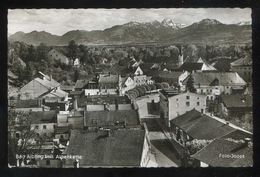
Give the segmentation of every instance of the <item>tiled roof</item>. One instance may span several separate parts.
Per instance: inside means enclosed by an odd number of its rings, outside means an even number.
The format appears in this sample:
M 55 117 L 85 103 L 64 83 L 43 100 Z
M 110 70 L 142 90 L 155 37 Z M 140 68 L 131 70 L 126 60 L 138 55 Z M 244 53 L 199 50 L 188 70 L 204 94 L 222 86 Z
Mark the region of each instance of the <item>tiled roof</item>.
M 234 130 L 234 128 L 230 127 L 230 126 L 223 123 L 206 115 L 202 114 L 194 109 L 190 111 L 172 120 L 171 119 L 171 123 L 177 126 L 187 133 L 189 135 L 195 139 L 204 140 L 212 140 L 216 138 L 220 137 Z
M 227 72 L 230 71 L 231 66 L 231 62 L 235 61 L 234 60 L 225 58 L 221 59 L 219 59 L 219 60 L 215 62 L 213 66 L 219 71 L 223 72 Z
M 115 104 L 116 100 L 118 104 L 130 104 L 131 102 L 129 98 L 125 96 L 112 95 L 106 96 L 108 95 L 99 95 L 97 96 L 83 96 L 79 98 L 78 99 L 78 106 L 85 106 L 85 104 L 92 105 L 103 105 L 104 103 L 109 104 Z
M 40 107 L 40 104 L 38 100 L 36 99 L 32 100 L 9 100 L 8 103 L 10 106 L 15 106 L 17 108 L 27 108 Z
M 142 156 L 145 134 L 145 130 L 117 130 L 110 132 L 110 136 L 108 131 L 89 132 L 85 131 L 72 130 L 68 147 L 64 150 L 63 154 L 76 155 L 80 155 L 83 157 L 79 161 L 80 166 L 99 166 L 104 167 L 123 166 L 136 167 L 140 166 Z
M 118 83 L 119 79 L 118 75 L 106 74 L 104 75 L 100 75 L 99 79 L 98 83 L 99 81 L 99 84 L 109 84 L 112 83 L 110 84 Z
M 56 115 L 57 115 L 56 111 L 41 111 L 39 112 L 30 112 L 29 116 L 29 120 L 30 120 L 32 124 L 50 123 L 54 123 L 58 120 L 56 120 Z
M 124 126 L 124 122 L 126 126 L 134 126 L 139 124 L 139 122 L 138 115 L 136 110 L 118 110 L 114 111 L 94 111 L 86 112 L 85 117 L 86 122 L 86 126 L 93 126 L 97 127 L 108 126 L 116 126 L 116 122 L 123 124 Z
M 188 71 L 190 72 L 196 70 L 194 71 L 198 70 L 201 70 L 202 69 L 203 63 L 188 62 L 184 62 L 186 63 L 182 63 L 184 64 L 178 69 Z
M 231 85 L 246 85 L 246 82 L 235 72 L 196 72 L 192 74 L 192 75 L 194 79 L 194 84 L 199 85 L 208 85 L 208 86 L 214 81 L 217 79 L 218 79 L 219 83 L 219 85 L 226 85 L 224 86 Z M 189 78 L 185 79 L 183 83 L 186 84 L 188 79 Z
M 46 78 L 45 80 L 38 78 L 33 79 L 38 82 L 42 85 L 49 89 L 50 88 L 54 88 L 59 86 L 60 84 L 56 81 L 53 79 L 47 80 Z
M 54 89 L 49 92 L 45 93 L 42 95 L 40 96 L 43 97 L 48 97 L 48 95 L 52 95 L 57 97 L 62 98 L 66 97 L 68 94 L 68 93 L 62 90 L 58 89 Z
M 222 95 L 221 97 L 223 102 L 227 108 L 235 108 L 233 107 L 240 108 L 247 108 L 251 107 L 252 109 L 252 103 L 253 105 L 252 101 L 253 101 L 252 95 L 240 95 L 236 94 L 238 95 Z
M 253 165 L 253 148 L 249 146 L 245 143 L 244 138 L 250 138 L 253 136 L 247 133 L 237 130 L 221 138 L 215 140 L 207 146 L 202 149 L 192 156 L 192 157 L 201 161 L 214 167 L 249 167 Z M 227 158 L 220 156 L 222 155 L 241 155 L 244 157 L 225 157 Z

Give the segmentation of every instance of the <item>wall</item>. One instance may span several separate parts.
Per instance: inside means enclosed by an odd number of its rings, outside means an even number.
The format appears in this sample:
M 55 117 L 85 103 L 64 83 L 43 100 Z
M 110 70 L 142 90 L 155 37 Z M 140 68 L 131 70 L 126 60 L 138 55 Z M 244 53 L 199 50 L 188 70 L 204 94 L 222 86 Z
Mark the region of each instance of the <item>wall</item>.
M 141 160 L 140 167 L 146 167 L 149 160 L 149 152 L 150 154 L 148 142 L 149 141 L 147 136 L 148 136 L 146 132 L 144 139 L 143 150 Z
M 79 127 L 79 129 L 83 128 L 84 124 L 84 120 L 83 117 L 68 117 L 68 125 L 71 125 L 73 129 L 78 129 Z
M 160 116 L 165 119 L 165 122 L 167 126 L 170 126 L 170 120 L 171 120 L 195 108 L 197 110 L 200 112 L 203 111 L 203 113 L 205 113 L 206 107 L 206 97 L 205 95 L 201 95 L 188 92 L 186 93 L 184 93 L 174 96 L 168 98 L 168 103 L 166 98 L 161 94 L 160 97 Z M 186 105 L 186 102 L 189 102 L 189 105 Z M 199 105 L 197 105 L 197 102 L 199 102 Z M 186 97 L 189 96 L 189 99 Z
M 41 136 L 45 134 L 50 137 L 54 135 L 54 125 L 55 127 L 56 123 L 41 123 L 39 124 L 31 124 L 31 129 L 33 130 Z M 43 128 L 45 124 L 46 128 L 46 129 Z M 38 129 L 35 127 L 38 126 Z

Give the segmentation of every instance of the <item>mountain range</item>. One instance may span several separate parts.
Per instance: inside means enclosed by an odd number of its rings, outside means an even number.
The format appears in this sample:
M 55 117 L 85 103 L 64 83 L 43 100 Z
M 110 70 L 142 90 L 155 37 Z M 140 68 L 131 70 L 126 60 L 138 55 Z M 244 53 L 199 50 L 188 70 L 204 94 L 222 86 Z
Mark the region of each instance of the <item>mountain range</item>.
M 159 21 L 145 22 L 142 23 L 138 22 L 131 22 L 121 25 L 116 25 L 106 29 L 89 31 L 83 30 L 76 30 L 70 31 L 60 36 L 43 31 L 33 31 L 29 33 L 17 32 L 9 36 L 9 42 L 20 41 L 28 44 L 37 45 L 44 43 L 50 46 L 56 45 L 58 46 L 63 45 L 67 45 L 69 41 L 73 40 L 77 43 L 86 45 L 105 44 L 118 44 L 141 43 L 175 43 L 173 42 L 183 43 L 247 43 L 251 42 L 252 31 L 250 22 L 241 22 L 237 24 L 224 24 L 214 19 L 204 19 L 198 22 L 188 25 L 176 23 L 171 19 L 165 19 L 160 22 Z

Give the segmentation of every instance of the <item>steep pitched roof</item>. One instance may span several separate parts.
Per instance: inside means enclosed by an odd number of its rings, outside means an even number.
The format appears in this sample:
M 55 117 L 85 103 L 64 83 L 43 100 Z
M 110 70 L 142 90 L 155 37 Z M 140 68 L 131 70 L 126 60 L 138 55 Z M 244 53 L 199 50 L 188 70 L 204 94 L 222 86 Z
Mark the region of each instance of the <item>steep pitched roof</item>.
M 209 85 L 214 81 L 217 79 L 219 81 L 219 85 L 246 85 L 246 82 L 235 72 L 200 72 L 196 72 L 192 74 L 192 75 L 194 79 L 194 84 L 199 85 L 197 84 L 204 85 Z M 186 78 L 183 83 L 186 84 L 188 79 L 189 78 Z
M 250 134 L 248 134 L 242 131 L 237 130 L 230 133 L 225 136 L 215 140 L 192 156 L 192 157 L 210 165 L 210 166 L 217 167 L 248 167 L 253 166 L 253 148 L 249 145 L 246 144 L 244 140 L 246 138 L 250 138 L 253 136 Z M 226 158 L 219 155 L 230 155 L 244 156 L 239 158 L 233 157 Z
M 81 79 L 83 80 L 77 80 L 75 84 L 75 89 L 81 89 L 85 87 L 88 83 L 90 81 L 83 79 L 85 80 Z
M 213 65 L 217 70 L 222 72 L 226 72 L 230 71 L 231 67 L 231 64 L 234 60 L 227 58 L 222 58 L 224 59 L 220 59 L 216 61 Z
M 92 111 L 86 112 L 85 117 L 86 126 L 95 126 L 99 127 L 106 126 L 111 126 L 116 125 L 116 122 L 120 122 L 124 124 L 124 122 L 126 126 L 134 126 L 139 124 L 138 114 L 137 114 L 136 110 L 118 110 L 114 111 Z
M 235 108 L 233 107 L 240 108 L 247 108 L 251 107 L 252 109 L 252 103 L 253 105 L 252 101 L 253 101 L 252 95 L 222 95 L 221 97 L 223 102 L 227 108 Z
M 201 70 L 203 65 L 203 63 L 188 62 L 183 63 L 180 67 L 179 70 L 184 70 L 190 72 L 198 70 Z
M 58 87 L 60 84 L 56 81 L 53 79 L 48 80 L 46 79 L 35 78 L 34 80 L 38 82 L 45 87 L 49 89 L 52 88 Z
M 223 123 L 206 115 L 201 114 L 201 113 L 194 109 L 190 111 L 172 120 L 171 119 L 171 123 L 179 127 L 189 135 L 195 139 L 203 140 L 203 139 L 207 140 L 211 140 L 222 136 L 234 130 L 234 128 L 230 127 L 230 126 Z
M 145 130 L 119 130 L 113 131 L 109 133 L 106 131 L 91 132 L 87 131 L 72 130 L 69 143 L 63 154 L 76 155 L 80 155 L 83 157 L 79 161 L 80 166 L 99 166 L 103 167 L 124 166 L 139 167 L 141 161 L 143 149 L 145 134 Z

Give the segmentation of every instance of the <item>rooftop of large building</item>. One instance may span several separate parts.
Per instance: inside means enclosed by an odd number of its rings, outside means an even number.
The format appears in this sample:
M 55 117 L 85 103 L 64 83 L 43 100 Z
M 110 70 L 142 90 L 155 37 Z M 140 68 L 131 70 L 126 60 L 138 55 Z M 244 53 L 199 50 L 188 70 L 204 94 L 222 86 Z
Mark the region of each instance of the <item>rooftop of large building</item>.
M 194 109 L 190 111 L 189 111 L 182 115 L 176 118 L 171 120 L 171 123 L 177 126 L 187 133 L 190 136 L 195 139 L 204 140 L 212 140 L 219 137 L 236 130 L 227 124 L 221 122 L 211 117 L 201 113 Z
M 116 130 L 90 131 L 86 131 L 72 130 L 69 142 L 69 144 L 63 153 L 71 155 L 80 155 L 83 157 L 79 162 L 80 166 L 85 166 L 92 167 L 90 166 L 109 167 L 139 167 L 141 161 L 144 143 L 145 134 L 144 130 L 125 130 Z

